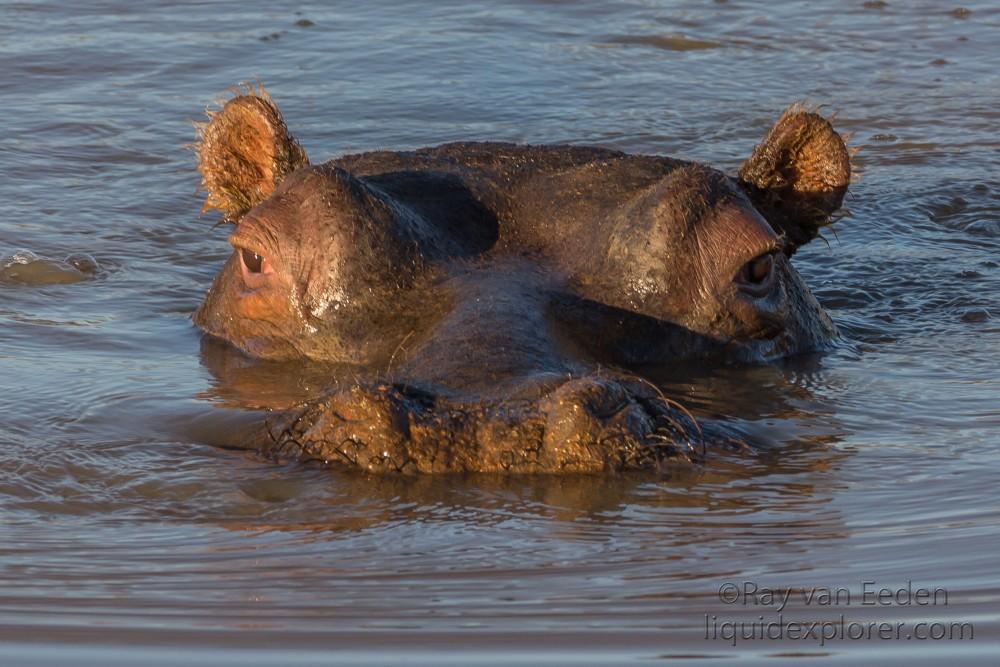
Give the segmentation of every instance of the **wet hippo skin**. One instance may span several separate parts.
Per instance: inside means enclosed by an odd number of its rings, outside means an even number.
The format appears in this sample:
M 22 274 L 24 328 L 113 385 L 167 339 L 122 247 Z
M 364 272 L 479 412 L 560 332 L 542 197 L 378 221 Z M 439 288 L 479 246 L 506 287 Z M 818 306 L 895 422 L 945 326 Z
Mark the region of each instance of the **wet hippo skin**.
M 332 376 L 325 397 L 269 418 L 258 439 L 263 452 L 377 471 L 595 472 L 658 467 L 666 461 L 695 458 L 734 441 L 724 423 L 694 420 L 681 404 L 629 369 L 637 364 L 700 360 L 706 363 L 759 363 L 826 347 L 837 331 L 790 263 L 796 249 L 816 237 L 838 209 L 851 177 L 845 144 L 826 119 L 796 106 L 787 110 L 733 178 L 704 165 L 667 158 L 568 145 L 530 146 L 499 143 L 457 143 L 407 152 L 375 151 L 312 164 L 287 129 L 274 101 L 261 90 L 245 90 L 199 127 L 198 157 L 209 209 L 217 209 L 234 227 L 229 239 L 234 249 L 193 319 L 201 329 L 256 358 L 346 363 L 352 371 Z

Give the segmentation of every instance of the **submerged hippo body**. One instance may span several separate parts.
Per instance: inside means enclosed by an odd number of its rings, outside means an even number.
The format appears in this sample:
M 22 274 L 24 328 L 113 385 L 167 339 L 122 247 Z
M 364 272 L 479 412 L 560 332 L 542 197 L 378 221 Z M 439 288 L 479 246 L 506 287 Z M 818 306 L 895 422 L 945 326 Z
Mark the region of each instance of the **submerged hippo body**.
M 310 165 L 268 96 L 252 91 L 233 98 L 200 129 L 199 161 L 210 207 L 237 225 L 229 238 L 234 250 L 194 318 L 200 328 L 255 357 L 352 364 L 351 377 L 331 377 L 329 395 L 268 422 L 265 450 L 380 471 L 591 471 L 654 467 L 727 439 L 723 425 L 696 423 L 681 405 L 626 369 L 630 365 L 692 359 L 759 362 L 821 348 L 835 338 L 836 330 L 789 262 L 796 248 L 814 238 L 841 204 L 850 176 L 848 152 L 827 120 L 798 108 L 788 109 L 734 179 L 708 167 L 658 156 L 636 156 L 599 148 L 463 142 L 409 152 L 371 152 Z

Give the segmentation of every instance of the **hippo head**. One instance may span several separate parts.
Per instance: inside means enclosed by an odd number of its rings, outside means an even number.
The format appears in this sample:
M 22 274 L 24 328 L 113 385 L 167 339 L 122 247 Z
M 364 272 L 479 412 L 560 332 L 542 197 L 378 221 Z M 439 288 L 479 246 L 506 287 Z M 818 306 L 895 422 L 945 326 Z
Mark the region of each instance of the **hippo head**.
M 310 165 L 269 96 L 251 90 L 231 100 L 200 129 L 199 160 L 209 208 L 217 209 L 235 226 L 229 238 L 233 251 L 194 318 L 198 327 L 255 357 L 351 363 L 351 379 L 331 378 L 329 396 L 288 415 L 269 431 L 272 446 L 304 456 L 380 470 L 584 470 L 647 466 L 690 450 L 691 435 L 702 429 L 678 404 L 626 370 L 629 364 L 695 359 L 758 362 L 822 348 L 836 337 L 835 329 L 790 263 L 795 250 L 815 237 L 839 207 L 850 179 L 849 156 L 842 140 L 825 119 L 795 106 L 784 113 L 734 178 L 709 167 L 657 156 L 635 156 L 598 148 L 465 142 L 407 152 L 371 152 Z

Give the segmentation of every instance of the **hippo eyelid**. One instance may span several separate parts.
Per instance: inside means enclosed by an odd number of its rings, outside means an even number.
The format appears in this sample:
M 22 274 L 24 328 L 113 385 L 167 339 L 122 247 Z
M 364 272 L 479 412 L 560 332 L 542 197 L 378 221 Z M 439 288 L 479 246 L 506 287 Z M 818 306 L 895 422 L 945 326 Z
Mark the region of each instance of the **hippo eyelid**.
M 234 232 L 229 237 L 228 241 L 232 247 L 238 250 L 245 250 L 260 256 L 265 257 L 269 254 L 262 244 L 251 238 L 249 238 L 245 235 Z

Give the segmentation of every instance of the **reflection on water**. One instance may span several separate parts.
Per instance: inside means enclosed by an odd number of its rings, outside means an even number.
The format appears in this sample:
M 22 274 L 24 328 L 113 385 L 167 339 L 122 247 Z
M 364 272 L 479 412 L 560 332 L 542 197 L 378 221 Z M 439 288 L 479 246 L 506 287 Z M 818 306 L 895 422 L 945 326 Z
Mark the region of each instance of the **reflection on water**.
M 603 2 L 557 3 L 520 0 L 507 3 L 399 3 L 288 9 L 266 3 L 67 5 L 45 2 L 0 5 L 0 78 L 6 130 L 0 134 L 0 378 L 0 659 L 5 664 L 170 664 L 176 658 L 215 664 L 359 662 L 471 663 L 470 650 L 491 649 L 497 664 L 611 664 L 680 656 L 855 663 L 861 658 L 938 664 L 943 657 L 987 664 L 996 650 L 1000 589 L 994 572 L 1000 510 L 996 499 L 1000 288 L 1000 155 L 996 140 L 1000 10 L 919 3 Z M 734 169 L 786 104 L 800 99 L 833 112 L 858 151 L 848 217 L 795 257 L 800 271 L 837 322 L 846 340 L 829 354 L 760 367 L 677 367 L 648 369 L 665 391 L 705 418 L 721 418 L 762 448 L 756 455 L 716 454 L 702 467 L 676 466 L 660 476 L 499 478 L 486 476 L 375 478 L 302 465 L 277 465 L 240 446 L 263 416 L 316 395 L 338 368 L 253 362 L 198 335 L 188 319 L 227 253 L 224 230 L 199 220 L 189 120 L 228 86 L 255 76 L 267 83 L 311 157 L 376 148 L 406 148 L 460 139 L 594 143 L 630 151 L 674 154 Z M 773 608 L 723 604 L 716 593 L 726 581 L 786 588 L 842 586 L 858 592 L 864 580 L 947 588 L 948 608 L 789 606 L 785 618 L 975 622 L 976 641 L 725 642 L 705 640 L 706 613 L 727 621 L 774 617 Z
M 336 380 L 348 381 L 356 375 L 356 370 L 347 364 L 320 363 L 313 361 L 290 361 L 282 362 L 249 358 L 221 340 L 206 336 L 202 338 L 200 349 L 200 362 L 211 375 L 212 381 L 207 389 L 200 393 L 199 397 L 229 407 L 243 407 L 274 410 L 288 409 L 320 395 L 331 388 Z

